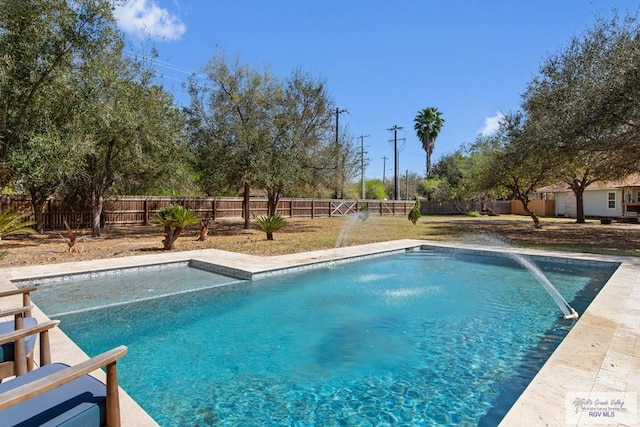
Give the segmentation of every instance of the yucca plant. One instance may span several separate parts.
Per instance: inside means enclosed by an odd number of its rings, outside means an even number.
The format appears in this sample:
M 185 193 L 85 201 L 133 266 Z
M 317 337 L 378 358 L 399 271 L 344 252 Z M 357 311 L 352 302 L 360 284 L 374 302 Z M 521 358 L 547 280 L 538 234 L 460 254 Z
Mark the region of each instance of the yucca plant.
M 0 240 L 6 236 L 20 234 L 32 234 L 36 231 L 30 227 L 36 223 L 30 219 L 30 214 L 24 212 L 12 210 L 6 210 L 1 212 L 0 213 Z M 8 254 L 5 250 L 0 253 L 0 259 L 4 258 Z
M 175 242 L 185 227 L 196 222 L 200 221 L 195 212 L 180 205 L 169 205 L 154 215 L 153 222 L 164 227 L 165 234 L 165 238 L 162 242 L 165 250 L 173 250 Z
M 284 218 L 278 214 L 270 216 L 264 216 L 256 217 L 255 221 L 259 229 L 266 233 L 267 240 L 273 240 L 273 233 L 278 230 L 279 230 L 285 226 L 286 222 Z

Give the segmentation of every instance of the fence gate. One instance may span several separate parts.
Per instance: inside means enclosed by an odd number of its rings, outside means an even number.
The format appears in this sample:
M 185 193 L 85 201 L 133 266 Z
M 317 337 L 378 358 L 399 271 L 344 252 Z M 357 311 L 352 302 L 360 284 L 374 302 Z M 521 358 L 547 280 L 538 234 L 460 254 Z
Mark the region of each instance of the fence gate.
M 331 201 L 331 211 L 330 216 L 344 216 L 357 213 L 357 201 Z

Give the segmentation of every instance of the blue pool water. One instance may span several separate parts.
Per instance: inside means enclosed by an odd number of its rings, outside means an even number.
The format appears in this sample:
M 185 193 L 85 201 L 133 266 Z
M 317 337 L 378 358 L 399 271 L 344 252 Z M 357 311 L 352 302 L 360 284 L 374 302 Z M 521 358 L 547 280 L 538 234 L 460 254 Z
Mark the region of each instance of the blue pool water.
M 250 282 L 242 281 L 231 284 L 191 292 L 58 316 L 63 330 L 91 356 L 125 343 L 130 353 L 119 363 L 120 384 L 161 426 L 259 426 L 496 425 L 573 323 L 561 319 L 560 310 L 530 272 L 502 257 L 420 251 L 337 265 Z M 536 262 L 559 291 L 578 312 L 582 312 L 616 267 L 544 262 Z M 112 277 L 83 278 L 92 287 L 110 288 L 115 280 L 123 286 L 152 278 L 151 282 L 174 280 L 174 286 L 182 290 L 189 281 L 206 282 L 206 273 L 185 266 L 168 271 L 125 273 Z M 44 292 L 33 293 L 35 303 L 48 313 Z M 53 287 L 65 287 L 67 282 L 52 285 L 48 298 L 57 294 Z

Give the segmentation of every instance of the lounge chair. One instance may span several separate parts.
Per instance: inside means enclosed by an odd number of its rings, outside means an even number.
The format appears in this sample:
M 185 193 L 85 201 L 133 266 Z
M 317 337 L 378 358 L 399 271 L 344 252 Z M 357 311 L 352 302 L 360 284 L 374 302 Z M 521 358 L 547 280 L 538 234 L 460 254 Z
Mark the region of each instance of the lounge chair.
M 125 355 L 127 351 L 127 346 L 120 346 L 71 367 L 62 363 L 46 364 L 25 374 L 0 384 L 0 426 L 60 426 L 99 426 L 120 427 L 120 414 L 116 360 Z M 106 365 L 106 385 L 88 374 Z M 0 338 L 2 343 L 6 335 Z
M 37 335 L 33 334 L 20 339 L 16 343 L 10 342 L 0 345 L 0 380 L 15 375 L 21 375 L 33 369 L 33 351 L 35 344 Z M 14 319 L 0 322 L 0 334 L 8 333 L 18 329 L 35 326 L 38 323 L 31 313 L 32 308 L 30 294 L 38 288 L 32 287 L 22 289 L 0 292 L 0 298 L 22 295 L 22 307 L 13 308 L 8 310 L 0 311 L 0 319 L 4 318 L 13 317 Z M 26 358 L 26 365 L 21 364 L 16 365 L 17 358 Z
M 12 348 L 13 354 L 6 356 L 12 360 L 1 364 L 6 371 L 13 370 L 18 375 L 23 375 L 27 373 L 27 367 L 29 360 L 33 363 L 33 357 L 28 357 L 25 351 L 26 346 L 24 344 L 26 339 L 32 337 L 35 344 L 36 337 L 40 336 L 40 366 L 51 363 L 51 358 L 49 340 L 49 330 L 57 326 L 60 322 L 56 320 L 41 323 L 25 328 L 23 328 L 0 335 L 0 349 Z
M 38 289 L 35 286 L 33 287 L 16 289 L 7 291 L 0 292 L 0 298 L 7 298 L 22 295 L 22 306 L 26 307 L 31 305 L 31 299 L 30 294 Z M 27 314 L 27 318 L 31 316 L 31 311 L 29 310 Z

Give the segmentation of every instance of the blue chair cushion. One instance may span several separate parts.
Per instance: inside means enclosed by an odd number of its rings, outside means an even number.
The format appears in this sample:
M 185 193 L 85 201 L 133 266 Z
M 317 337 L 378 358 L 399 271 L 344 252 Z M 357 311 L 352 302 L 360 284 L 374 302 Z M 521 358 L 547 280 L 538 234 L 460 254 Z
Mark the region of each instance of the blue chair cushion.
M 0 411 L 0 426 L 17 426 L 21 427 L 34 426 L 70 426 L 97 427 L 106 425 L 106 385 L 91 376 L 87 375 L 50 391 L 8 408 Z M 64 369 L 69 366 L 61 363 L 54 363 L 39 368 L 6 382 L 0 384 L 0 393 L 2 393 Z
M 0 362 L 13 361 L 14 359 L 14 342 L 11 342 L 0 345 Z M 7 321 L 5 322 L 0 322 L 0 335 L 14 331 L 15 325 L 14 321 Z M 37 334 L 35 334 L 25 338 L 26 354 L 29 354 L 34 347 L 35 346 Z M 37 320 L 32 317 L 24 317 L 24 327 L 31 327 L 37 325 Z

